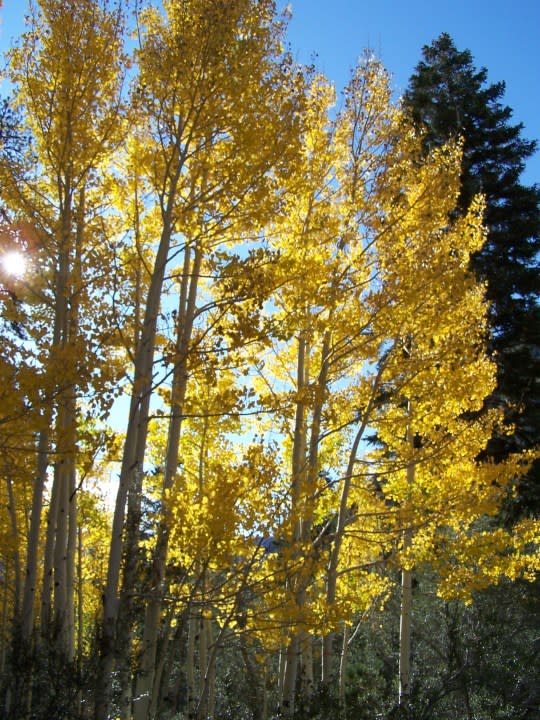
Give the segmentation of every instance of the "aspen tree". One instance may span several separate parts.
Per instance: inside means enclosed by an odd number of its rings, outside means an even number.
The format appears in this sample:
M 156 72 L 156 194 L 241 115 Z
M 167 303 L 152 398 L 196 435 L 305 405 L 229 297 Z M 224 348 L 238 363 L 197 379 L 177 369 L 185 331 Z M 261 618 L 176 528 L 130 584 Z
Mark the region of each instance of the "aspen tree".
M 134 365 L 134 384 L 113 526 L 113 534 L 104 606 L 103 646 L 96 717 L 107 716 L 114 641 L 117 634 L 118 596 L 123 554 L 127 560 L 122 581 L 124 598 L 129 596 L 138 541 L 137 519 L 148 432 L 149 402 L 152 394 L 157 325 L 166 266 L 177 255 L 184 255 L 175 343 L 174 395 L 163 488 L 164 499 L 176 472 L 187 357 L 195 314 L 199 268 L 213 242 L 221 242 L 225 232 L 243 233 L 251 226 L 260 225 L 274 205 L 274 181 L 293 158 L 297 90 L 290 60 L 280 52 L 278 23 L 274 22 L 272 3 L 255 3 L 239 0 L 228 4 L 196 0 L 188 3 L 164 2 L 165 17 L 151 7 L 142 16 L 142 45 L 138 54 L 139 77 L 134 98 L 147 148 L 140 161 L 152 185 L 160 215 L 160 230 Z M 147 611 L 146 632 L 141 659 L 135 708 L 137 717 L 146 717 L 152 680 L 162 592 L 157 581 Z M 154 559 L 154 578 L 163 577 L 167 548 L 166 510 Z
M 477 533 L 480 517 L 493 514 L 512 476 L 519 475 L 527 466 L 527 457 L 521 470 L 514 459 L 498 466 L 481 460 L 491 429 L 501 423 L 501 415 L 494 409 L 485 420 L 478 416 L 485 397 L 493 390 L 496 369 L 486 352 L 487 309 L 482 288 L 475 281 L 469 269 L 470 256 L 480 248 L 483 241 L 481 200 L 475 199 L 465 219 L 451 219 L 459 188 L 460 147 L 450 145 L 433 151 L 420 170 L 399 152 L 399 163 L 389 170 L 390 179 L 397 174 L 403 186 L 398 202 L 382 195 L 381 216 L 387 237 L 379 245 L 379 279 L 392 301 L 392 322 L 400 317 L 400 340 L 386 356 L 386 371 L 393 377 L 383 377 L 393 396 L 372 423 L 385 447 L 371 455 L 383 495 L 396 509 L 394 517 L 401 537 L 396 546 L 403 577 L 400 670 L 400 704 L 406 704 L 411 689 L 410 650 L 411 577 L 413 567 L 447 556 L 446 535 L 452 537 L 458 546 Z M 402 142 L 416 142 L 412 134 L 402 133 Z M 438 204 L 430 198 L 440 196 Z
M 3 168 L 10 207 L 33 223 L 41 244 L 38 256 L 49 273 L 43 293 L 51 326 L 51 356 L 45 360 L 48 372 L 55 376 L 54 409 L 45 414 L 54 423 L 55 491 L 58 500 L 56 517 L 50 517 L 48 522 L 55 558 L 45 572 L 54 572 L 54 615 L 61 652 L 72 659 L 74 650 L 73 589 L 76 524 L 75 464 L 77 451 L 77 397 L 90 372 L 81 365 L 81 328 L 93 325 L 87 319 L 85 303 L 96 281 L 96 251 L 89 243 L 87 224 L 96 207 L 92 192 L 96 184 L 96 172 L 117 140 L 121 125 L 118 113 L 120 35 L 123 29 L 119 11 L 109 11 L 98 2 L 65 3 L 58 0 L 44 0 L 33 7 L 29 20 L 29 31 L 23 36 L 21 46 L 11 52 L 9 74 L 16 87 L 15 97 L 31 136 L 31 150 L 38 173 L 18 176 L 18 167 Z M 30 631 L 37 562 L 36 544 L 39 534 L 39 512 L 43 490 L 45 449 L 41 447 L 39 455 L 40 467 L 35 488 L 32 540 L 25 593 L 25 637 Z M 42 601 L 43 613 L 48 614 L 49 600 L 46 589 Z
M 276 224 L 283 248 L 294 247 L 294 256 L 282 251 L 281 262 L 295 285 L 284 283 L 276 300 L 284 309 L 277 363 L 272 369 L 282 382 L 295 377 L 293 400 L 283 415 L 285 431 L 291 433 L 292 468 L 290 528 L 284 558 L 284 575 L 293 602 L 286 606 L 290 625 L 283 693 L 284 711 L 292 715 L 302 635 L 318 622 L 324 627 L 323 680 L 331 678 L 332 628 L 352 611 L 367 607 L 385 586 L 362 568 L 382 565 L 384 552 L 402 568 L 405 580 L 404 613 L 406 617 L 413 557 L 428 563 L 448 542 L 444 530 L 450 522 L 452 543 L 466 542 L 480 516 L 494 512 L 511 475 L 520 472 L 518 460 L 496 468 L 476 461 L 488 439 L 487 427 L 498 422 L 497 411 L 482 421 L 475 416 L 492 387 L 495 368 L 485 353 L 486 313 L 483 291 L 468 271 L 468 259 L 482 244 L 481 201 L 477 200 L 464 220 L 451 219 L 458 194 L 460 146 L 451 144 L 434 152 L 421 164 L 416 160 L 421 140 L 389 103 L 389 85 L 379 65 L 369 61 L 353 78 L 342 117 L 314 157 L 326 166 L 319 176 L 300 170 L 307 180 L 305 197 L 300 181 L 281 226 Z M 315 483 L 325 450 L 325 437 L 339 435 L 343 473 L 338 475 L 339 501 Z M 315 590 L 325 574 L 315 552 L 325 535 L 302 534 L 323 511 L 328 519 L 321 528 L 330 528 L 325 604 Z M 368 452 L 361 442 L 367 428 L 377 433 L 385 450 Z M 464 492 L 458 492 L 456 472 L 463 474 Z M 403 658 L 409 655 L 407 630 L 403 636 Z M 313 131 L 306 144 L 324 136 Z M 317 207 L 325 208 L 323 219 L 317 217 Z M 524 561 L 534 568 L 534 556 Z M 305 495 L 298 500 L 302 481 Z M 403 663 L 406 686 L 409 673 Z M 416 350 L 410 358 L 409 342 Z
M 369 280 L 369 256 L 358 237 L 359 218 L 368 211 L 360 199 L 362 193 L 384 165 L 382 149 L 393 112 L 388 104 L 389 92 L 382 75 L 374 68 L 367 67 L 357 72 L 350 102 L 359 106 L 358 114 L 364 113 L 364 124 L 356 139 L 344 131 L 344 124 L 333 127 L 327 115 L 333 94 L 321 78 L 314 82 L 306 124 L 304 164 L 292 180 L 296 184 L 281 224 L 277 221 L 273 229 L 279 240 L 283 271 L 288 279 L 276 296 L 286 322 L 279 323 L 283 332 L 295 336 L 298 349 L 291 357 L 296 355 L 295 418 L 291 427 L 292 458 L 290 551 L 286 553 L 293 568 L 287 582 L 298 612 L 303 616 L 311 603 L 308 587 L 314 585 L 314 578 L 323 576 L 323 559 L 327 551 L 326 536 L 336 512 L 332 489 L 325 490 L 321 475 L 321 459 L 333 444 L 324 438 L 337 432 L 328 432 L 334 424 L 348 427 L 352 423 L 345 405 L 339 406 L 352 390 L 332 390 L 333 385 L 368 362 L 379 341 L 368 340 L 362 331 L 368 318 L 357 293 L 364 292 Z M 308 624 L 300 633 L 291 628 L 283 687 L 283 705 L 286 713 L 293 714 L 298 662 L 301 654 L 305 693 L 309 694 L 314 675 L 310 659 L 311 631 Z M 346 520 L 348 504 L 347 483 L 342 497 L 341 534 Z M 334 590 L 330 589 L 329 602 L 333 602 Z M 356 117 L 350 126 L 360 124 Z M 286 356 L 280 347 L 280 359 Z M 335 564 L 339 549 L 333 554 Z M 349 171 L 347 164 L 356 166 Z

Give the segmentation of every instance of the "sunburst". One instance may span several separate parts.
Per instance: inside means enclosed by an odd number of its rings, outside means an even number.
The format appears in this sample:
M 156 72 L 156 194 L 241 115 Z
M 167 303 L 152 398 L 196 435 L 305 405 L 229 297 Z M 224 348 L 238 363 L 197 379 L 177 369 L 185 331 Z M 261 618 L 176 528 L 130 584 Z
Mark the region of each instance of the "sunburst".
M 22 277 L 25 273 L 27 264 L 26 259 L 23 253 L 17 250 L 13 250 L 5 253 L 0 257 L 0 261 L 3 271 L 8 275 L 15 277 Z

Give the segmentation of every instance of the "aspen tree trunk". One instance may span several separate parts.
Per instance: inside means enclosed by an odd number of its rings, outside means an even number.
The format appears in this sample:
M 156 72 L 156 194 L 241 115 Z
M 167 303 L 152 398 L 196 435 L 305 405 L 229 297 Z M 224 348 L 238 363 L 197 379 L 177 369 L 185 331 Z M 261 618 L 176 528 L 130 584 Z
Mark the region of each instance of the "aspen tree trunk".
M 213 634 L 211 630 L 211 622 L 210 618 L 205 618 L 206 628 L 206 666 L 200 666 L 201 676 L 199 699 L 195 715 L 198 720 L 203 720 L 207 717 L 211 718 L 215 712 L 215 666 L 217 653 L 222 643 L 223 637 L 229 625 L 231 619 L 233 615 L 232 610 L 221 626 L 217 638 L 213 639 Z M 202 674 L 204 671 L 204 678 Z
M 187 386 L 187 362 L 195 317 L 197 292 L 202 258 L 202 249 L 198 244 L 194 251 L 194 257 L 192 262 L 190 248 L 186 247 L 177 321 L 176 353 L 171 396 L 171 415 L 169 426 L 161 499 L 163 510 L 157 531 L 158 536 L 152 564 L 150 598 L 146 607 L 141 659 L 139 665 L 135 695 L 134 720 L 146 720 L 151 699 L 151 690 L 154 685 L 153 678 L 165 579 L 169 537 L 167 510 L 167 495 L 173 485 L 177 470 L 183 408 Z
M 169 636 L 166 644 L 167 650 L 166 656 L 161 653 L 168 667 L 176 666 L 182 668 L 185 674 L 178 673 L 174 683 L 170 684 L 165 681 L 161 683 L 161 691 L 159 699 L 154 692 L 152 700 L 152 708 L 154 704 L 160 713 L 166 697 L 167 703 L 167 710 L 175 716 L 181 713 L 186 714 L 188 706 L 189 692 L 187 672 L 188 663 L 187 663 L 189 639 L 190 605 L 188 601 L 179 618 L 176 608 L 169 619 L 177 618 L 177 625 L 173 636 Z M 167 671 L 161 676 L 169 678 L 171 672 Z
M 347 669 L 348 658 L 349 636 L 349 625 L 344 622 L 343 627 L 342 649 L 340 658 L 339 677 L 339 692 L 340 706 L 342 711 L 345 712 L 346 708 L 346 691 Z
M 66 586 L 65 631 L 67 651 L 67 658 L 72 662 L 75 657 L 76 644 L 75 627 L 75 603 L 76 563 L 78 539 L 78 506 L 76 460 L 78 451 L 77 440 L 77 421 L 78 417 L 77 398 L 78 392 L 76 359 L 71 357 L 69 364 L 69 372 L 66 403 L 67 449 L 68 454 L 66 467 L 68 491 L 68 520 L 66 543 Z M 79 298 L 83 283 L 82 276 L 82 258 L 86 209 L 85 188 L 83 184 L 78 193 L 78 203 L 75 215 L 74 257 L 70 281 L 70 305 L 67 320 L 67 342 L 72 353 L 77 354 L 80 341 L 79 336 L 80 308 Z
M 413 574 L 412 570 L 403 568 L 401 580 L 400 642 L 399 663 L 399 706 L 406 706 L 410 698 L 411 670 L 411 647 L 412 625 L 412 580 Z M 409 486 L 413 485 L 415 477 L 415 464 L 413 460 L 406 466 L 407 482 Z M 410 547 L 412 540 L 412 528 L 406 526 L 403 531 L 403 549 Z M 414 443 L 412 430 L 409 424 L 407 434 L 409 443 L 412 449 Z M 410 412 L 410 401 L 409 403 L 409 414 Z
M 329 606 L 335 602 L 336 596 L 338 567 L 343 537 L 349 514 L 349 498 L 352 480 L 354 476 L 354 468 L 358 454 L 359 447 L 370 419 L 384 368 L 385 364 L 381 363 L 371 391 L 370 396 L 362 421 L 353 441 L 351 448 L 345 477 L 342 483 L 335 538 L 331 550 L 327 574 L 326 599 Z M 334 672 L 332 662 L 335 633 L 330 632 L 323 639 L 322 666 L 322 684 L 328 684 L 332 681 Z
M 282 645 L 279 650 L 278 661 L 278 696 L 281 706 L 282 704 L 283 693 L 284 685 L 284 681 L 286 665 L 286 650 Z
M 310 544 L 313 519 L 313 504 L 312 491 L 316 486 L 319 468 L 318 453 L 322 415 L 327 386 L 331 334 L 326 332 L 321 349 L 321 360 L 310 427 L 310 441 L 308 450 L 305 410 L 302 392 L 307 386 L 309 381 L 309 368 L 308 363 L 310 351 L 305 340 L 301 339 L 299 345 L 297 372 L 297 384 L 301 398 L 297 406 L 295 429 L 295 442 L 293 446 L 293 492 L 292 513 L 299 516 L 296 521 L 295 542 L 301 541 L 306 548 Z M 307 695 L 311 693 L 313 686 L 313 673 L 311 647 L 311 639 L 307 631 L 295 631 L 287 652 L 283 690 L 283 705 L 286 714 L 293 716 L 298 673 L 300 668 L 303 692 Z M 313 560 L 311 556 L 304 558 L 304 566 L 293 577 L 291 586 L 298 607 L 302 607 L 306 600 L 306 588 L 311 578 L 311 567 Z
M 217 649 L 217 643 L 214 642 L 211 622 L 211 618 L 206 618 L 201 615 L 200 621 L 199 640 L 199 673 L 200 677 L 199 688 L 199 698 L 197 710 L 197 716 L 198 720 L 203 720 L 214 717 L 215 709 L 215 683 L 216 677 L 215 668 Z
M 11 478 L 8 474 L 6 478 L 8 498 L 8 505 L 11 527 L 11 533 L 13 541 L 13 550 L 11 554 L 13 562 L 14 574 L 13 599 L 13 617 L 18 618 L 20 609 L 21 587 L 21 567 L 19 553 L 20 542 L 18 528 L 14 492 Z
M 314 687 L 313 656 L 312 638 L 310 632 L 302 632 L 300 638 L 300 660 L 301 674 L 300 678 L 301 682 L 301 693 L 304 698 L 308 698 L 312 695 Z
M 58 651 L 62 654 L 68 654 L 68 640 L 66 632 L 67 614 L 67 574 L 66 570 L 68 522 L 69 518 L 69 489 L 66 474 L 60 469 L 57 473 L 58 491 L 58 512 L 56 520 L 53 575 L 54 581 L 53 603 L 54 613 L 54 635 L 57 639 L 56 643 Z
M 82 529 L 79 524 L 77 528 L 77 650 L 76 655 L 78 663 L 78 671 L 82 672 L 83 644 L 84 614 L 84 594 L 82 565 L 83 551 L 83 546 Z
M 208 682 L 208 718 L 215 718 L 216 700 L 216 661 L 218 646 L 214 639 L 212 623 L 210 617 L 204 622 L 206 623 L 207 643 L 211 653 L 207 674 Z
M 199 643 L 198 654 L 198 667 L 199 683 L 197 713 L 196 713 L 198 720 L 207 716 L 207 679 L 206 674 L 208 666 L 208 638 L 205 629 L 205 622 L 202 607 L 198 619 L 198 639 Z
M 9 605 L 8 595 L 10 587 L 10 572 L 9 558 L 6 558 L 3 574 L 3 581 L 4 589 L 2 603 L 2 643 L 1 662 L 2 672 L 5 668 L 7 652 L 7 644 L 6 639 L 8 635 Z M 4 706 L 7 716 L 9 716 L 12 702 L 13 690 L 13 683 L 6 686 Z
M 38 446 L 37 469 L 33 487 L 30 529 L 27 547 L 26 568 L 23 595 L 21 621 L 21 633 L 23 644 L 30 645 L 34 624 L 34 614 L 36 598 L 37 575 L 43 496 L 47 476 L 48 458 L 48 433 L 45 429 L 39 432 Z
M 21 571 L 20 567 L 18 527 L 12 481 L 8 470 L 6 468 L 6 477 L 8 504 L 8 511 L 10 519 L 13 546 L 10 554 L 13 567 L 14 580 L 11 588 L 12 592 L 12 610 L 11 625 L 16 627 L 19 619 L 21 584 Z M 10 678 L 8 692 L 12 693 L 16 706 L 19 710 L 28 711 L 31 700 L 31 679 L 30 668 L 27 667 L 26 648 L 19 643 L 15 636 L 14 659 L 18 666 L 18 672 Z M 5 577 L 6 589 L 10 587 Z
M 268 716 L 268 678 L 267 680 L 268 672 L 268 668 L 265 662 L 262 684 L 262 706 L 260 716 L 260 720 L 267 720 Z
M 32 494 L 32 505 L 26 555 L 26 566 L 23 590 L 21 618 L 21 651 L 27 658 L 27 678 L 31 679 L 33 671 L 35 654 L 31 652 L 34 626 L 34 616 L 36 600 L 37 580 L 37 575 L 43 494 L 47 477 L 47 464 L 48 434 L 46 430 L 41 430 L 38 437 L 37 450 L 37 465 Z M 24 682 L 22 691 L 24 696 L 21 700 L 21 705 L 30 713 L 32 701 L 32 687 L 31 682 Z
M 197 693 L 195 681 L 195 650 L 198 628 L 198 618 L 192 614 L 193 610 L 189 609 L 188 632 L 188 643 L 186 661 L 187 706 L 187 717 L 191 719 L 195 717 L 196 698 Z
M 302 540 L 306 547 L 311 541 L 313 521 L 313 494 L 317 486 L 319 470 L 319 447 L 323 407 L 326 399 L 331 342 L 331 332 L 326 332 L 324 336 L 321 351 L 321 363 L 318 375 L 312 421 L 310 427 L 310 440 L 308 456 L 308 466 L 305 491 L 309 496 L 306 511 L 302 520 Z M 312 638 L 308 632 L 303 632 L 301 640 L 302 673 L 301 678 L 302 693 L 307 697 L 311 695 L 314 685 L 312 651 Z M 311 574 L 308 569 L 308 576 L 304 582 L 309 582 Z M 310 564 L 315 560 L 310 557 L 307 562 Z M 332 313 L 330 313 L 329 322 L 332 323 Z M 302 594 L 305 594 L 305 587 L 302 587 Z M 301 603 L 305 602 L 303 597 Z
M 293 491 L 293 512 L 299 513 L 299 504 L 303 504 L 300 518 L 296 521 L 299 529 L 297 541 L 301 540 L 305 548 L 310 543 L 313 520 L 313 499 L 310 494 L 316 486 L 319 470 L 318 451 L 323 407 L 327 390 L 327 382 L 331 341 L 331 335 L 328 331 L 324 337 L 321 350 L 321 364 L 317 381 L 315 398 L 310 426 L 310 438 L 308 454 L 306 459 L 307 440 L 306 436 L 305 409 L 301 408 L 301 419 L 303 431 L 298 434 L 298 404 L 295 438 L 299 435 L 299 444 L 297 457 L 293 454 L 293 478 L 296 472 L 298 479 L 295 491 L 298 498 L 295 508 L 294 499 L 296 495 Z M 284 682 L 284 704 L 286 713 L 293 716 L 296 684 L 299 662 L 301 666 L 302 691 L 309 695 L 313 686 L 313 673 L 311 649 L 311 639 L 308 632 L 295 630 L 295 637 L 288 650 Z M 311 578 L 310 570 L 313 559 L 311 556 L 304 558 L 304 565 L 294 579 L 293 590 L 296 596 L 296 604 L 300 607 L 305 604 L 306 587 Z M 308 366 L 309 352 L 307 345 L 300 346 L 298 360 L 298 387 L 304 389 L 307 385 L 309 377 L 309 370 Z M 307 662 L 301 662 L 304 657 Z
M 83 542 L 81 525 L 77 524 L 77 580 L 76 584 L 77 592 L 76 615 L 76 653 L 75 655 L 78 675 L 82 678 L 83 664 L 83 640 L 84 618 L 83 608 L 84 594 L 82 575 Z M 85 720 L 85 706 L 82 686 L 77 694 L 76 703 L 78 710 L 78 716 L 79 720 Z
M 1 635 L 0 636 L 0 674 L 5 672 L 7 648 L 8 626 L 8 570 L 9 566 L 7 562 L 6 563 L 3 569 L 2 581 L 3 586 L 0 628 Z
M 74 396 L 64 399 L 63 407 L 59 408 L 59 431 L 61 435 L 59 445 L 60 460 L 55 480 L 58 484 L 58 501 L 54 542 L 54 624 L 58 650 L 68 661 L 72 661 L 74 656 L 74 586 L 77 519 L 76 503 L 75 454 L 75 433 L 76 413 Z
M 52 357 L 56 360 L 61 358 L 64 368 L 57 380 L 57 393 L 55 431 L 56 464 L 53 483 L 57 485 L 57 498 L 56 515 L 50 526 L 54 523 L 53 552 L 53 584 L 54 632 L 58 652 L 69 660 L 73 657 L 72 638 L 69 627 L 68 590 L 68 545 L 71 479 L 74 472 L 75 436 L 74 360 L 70 343 L 76 330 L 72 315 L 74 311 L 69 302 L 74 299 L 72 271 L 73 244 L 72 239 L 73 203 L 72 177 L 68 169 L 60 168 L 58 178 L 59 212 L 59 241 L 55 287 L 55 310 Z M 68 142 L 73 131 L 68 117 L 66 131 Z
M 412 602 L 412 570 L 402 569 L 401 592 L 400 635 L 399 672 L 399 706 L 407 705 L 410 695 L 411 655 Z M 404 536 L 404 548 L 410 544 L 410 538 L 408 542 Z
M 115 658 L 115 646 L 117 642 L 119 603 L 118 594 L 122 557 L 134 558 L 137 551 L 138 528 L 130 527 L 124 540 L 126 502 L 130 493 L 132 497 L 132 515 L 140 505 L 141 499 L 138 491 L 142 477 L 148 430 L 149 407 L 152 389 L 154 351 L 161 294 L 172 235 L 172 216 L 176 188 L 180 172 L 180 166 L 172 182 L 163 219 L 163 227 L 147 297 L 143 325 L 135 359 L 134 380 L 118 490 L 115 506 L 104 600 L 101 648 L 96 694 L 95 720 L 107 720 L 111 701 L 111 676 Z M 129 623 L 126 618 L 124 634 L 129 631 Z M 125 647 L 128 643 L 121 637 L 119 644 Z
M 44 566 L 43 580 L 43 584 L 41 596 L 41 635 L 43 639 L 47 638 L 49 634 L 52 620 L 52 611 L 51 607 L 52 599 L 52 592 L 54 556 L 54 539 L 56 528 L 56 522 L 59 499 L 59 484 L 53 480 L 49 510 L 47 514 L 47 528 L 43 562 Z M 54 469 L 54 476 L 57 474 L 56 463 Z
M 66 616 L 66 631 L 69 661 L 73 661 L 75 657 L 76 641 L 75 629 L 76 625 L 75 618 L 75 587 L 77 574 L 76 571 L 76 564 L 78 529 L 78 510 L 75 466 L 72 460 L 72 465 L 70 474 L 69 501 L 68 505 L 69 513 L 68 533 L 66 555 L 66 580 L 67 584 L 66 593 L 67 597 Z
M 297 675 L 299 662 L 300 648 L 299 634 L 295 634 L 290 640 L 286 650 L 284 672 L 281 707 L 283 714 L 287 717 L 293 717 L 294 713 Z
M 171 661 L 169 649 L 172 644 L 171 629 L 171 621 L 173 616 L 172 612 L 168 612 L 167 615 L 161 645 L 157 654 L 158 659 L 156 665 L 153 676 L 153 683 L 149 713 L 150 718 L 156 717 L 162 705 L 161 704 L 166 693 L 162 683 L 165 676 L 168 680 L 170 673 L 170 667 Z M 165 669 L 168 663 L 167 671 Z
M 291 513 L 294 519 L 293 538 L 292 536 L 293 545 L 297 545 L 302 535 L 302 522 L 299 516 L 302 487 L 303 487 L 302 477 L 305 472 L 306 456 L 306 439 L 305 400 L 303 395 L 307 382 L 307 359 L 309 353 L 305 337 L 301 336 L 298 342 L 297 381 L 297 390 L 299 398 L 296 404 L 295 427 L 294 434 L 292 460 Z M 281 698 L 281 706 L 284 714 L 291 717 L 294 713 L 294 706 L 300 650 L 298 632 L 294 631 L 285 652 L 283 683 Z M 291 576 L 289 580 L 291 593 L 296 591 L 297 578 Z

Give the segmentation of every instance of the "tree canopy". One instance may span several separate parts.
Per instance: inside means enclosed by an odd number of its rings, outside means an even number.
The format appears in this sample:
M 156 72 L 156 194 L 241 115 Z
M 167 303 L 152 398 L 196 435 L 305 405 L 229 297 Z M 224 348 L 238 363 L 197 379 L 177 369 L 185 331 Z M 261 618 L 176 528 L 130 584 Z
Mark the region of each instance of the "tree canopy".
M 345 698 L 350 627 L 389 602 L 403 578 L 402 626 L 409 616 L 413 574 L 430 576 L 441 599 L 469 604 L 476 592 L 500 582 L 531 581 L 538 568 L 538 524 L 526 516 L 507 529 L 494 522 L 505 498 L 536 457 L 532 448 L 516 448 L 495 462 L 484 451 L 491 437 L 512 433 L 503 408 L 485 404 L 497 387 L 497 366 L 490 353 L 488 291 L 471 267 L 484 252 L 486 197 L 461 189 L 469 158 L 466 140 L 434 141 L 394 102 L 387 72 L 370 54 L 360 58 L 337 109 L 332 85 L 312 68 L 299 67 L 282 43 L 286 20 L 269 0 L 166 0 L 135 11 L 135 49 L 122 2 L 39 0 L 30 9 L 27 31 L 7 58 L 14 112 L 25 139 L 16 152 L 0 152 L 4 247 L 16 247 L 29 258 L 23 275 L 2 277 L 0 300 L 6 337 L 2 352 L 1 478 L 3 710 L 6 718 L 170 718 L 299 716 L 319 685 Z M 401 636 L 400 699 L 401 709 L 410 696 L 410 641 Z M 229 668 L 240 666 L 250 683 L 244 698 Z M 113 506 L 102 501 L 110 483 L 116 492 Z
M 540 187 L 523 185 L 520 177 L 526 162 L 537 150 L 537 142 L 523 139 L 523 124 L 512 124 L 512 109 L 503 104 L 505 87 L 503 82 L 488 84 L 486 68 L 475 68 L 471 52 L 458 50 L 450 36 L 444 33 L 423 50 L 423 59 L 417 66 L 405 95 L 405 104 L 417 124 L 426 130 L 425 147 L 437 146 L 453 137 L 463 137 L 463 156 L 459 209 L 463 213 L 476 193 L 482 193 L 486 202 L 484 221 L 487 232 L 485 245 L 473 256 L 473 266 L 479 278 L 487 282 L 487 296 L 490 302 L 491 347 L 498 365 L 497 402 L 505 404 L 507 419 L 516 426 L 512 435 L 494 437 L 490 444 L 490 453 L 496 458 L 504 457 L 509 451 L 536 446 L 540 426 L 540 390 L 538 379 L 540 372 L 540 270 L 538 262 L 540 246 Z M 514 512 L 538 514 L 540 481 L 539 468 L 537 464 L 520 486 Z

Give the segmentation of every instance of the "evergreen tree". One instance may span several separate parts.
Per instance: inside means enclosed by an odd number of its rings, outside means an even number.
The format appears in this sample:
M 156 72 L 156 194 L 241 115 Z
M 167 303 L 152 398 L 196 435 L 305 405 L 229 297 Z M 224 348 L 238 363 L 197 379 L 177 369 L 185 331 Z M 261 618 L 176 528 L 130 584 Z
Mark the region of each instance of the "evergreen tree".
M 485 222 L 487 229 L 487 239 L 484 248 L 474 259 L 474 267 L 480 278 L 486 281 L 491 308 L 492 347 L 498 362 L 498 387 L 493 401 L 506 405 L 507 419 L 515 425 L 514 435 L 493 438 L 488 451 L 497 460 L 514 450 L 534 446 L 540 433 L 540 275 L 538 262 L 540 246 L 540 185 L 526 186 L 519 180 L 527 159 L 535 153 L 537 144 L 522 137 L 523 124 L 512 124 L 512 109 L 502 103 L 505 87 L 503 82 L 488 84 L 486 68 L 476 69 L 470 50 L 458 51 L 449 34 L 443 33 L 429 46 L 423 47 L 423 57 L 411 78 L 404 100 L 416 123 L 426 127 L 426 148 L 442 144 L 453 136 L 463 136 L 464 152 L 459 207 L 464 213 L 475 193 L 482 192 L 486 200 Z M 540 509 L 540 465 L 538 461 L 520 486 L 514 512 L 537 514 Z

